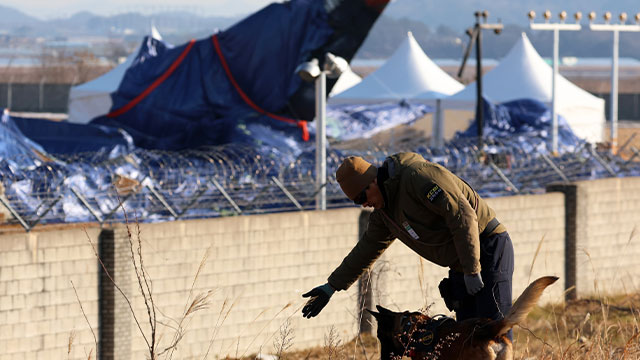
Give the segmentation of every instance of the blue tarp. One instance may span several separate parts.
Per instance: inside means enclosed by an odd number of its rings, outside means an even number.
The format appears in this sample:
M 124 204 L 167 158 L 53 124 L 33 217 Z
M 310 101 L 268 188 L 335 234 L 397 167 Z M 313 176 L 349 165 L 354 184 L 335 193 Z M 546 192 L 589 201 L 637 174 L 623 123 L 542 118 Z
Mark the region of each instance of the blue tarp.
M 122 115 L 112 118 L 102 116 L 92 122 L 124 129 L 133 137 L 136 145 L 144 148 L 163 149 L 194 148 L 203 145 L 234 143 L 253 143 L 252 125 L 278 128 L 300 137 L 301 133 L 295 124 L 284 123 L 259 114 L 243 100 L 227 75 L 216 52 L 212 38 L 208 37 L 195 42 L 180 64 L 170 76 L 134 107 Z M 308 58 L 311 53 L 325 44 L 333 32 L 327 21 L 327 15 L 322 1 L 298 0 L 280 4 L 272 4 L 228 29 L 217 34 L 222 54 L 235 81 L 252 102 L 265 111 L 287 115 L 286 110 L 288 100 L 300 86 L 302 81 L 293 70 Z M 170 49 L 155 41 L 154 56 L 150 52 L 145 41 L 138 58 L 127 71 L 117 92 L 112 94 L 113 104 L 112 111 L 123 107 L 146 90 L 171 67 L 190 44 L 186 44 Z
M 24 135 L 40 145 L 47 152 L 55 154 L 72 154 L 86 152 L 97 152 L 102 151 L 127 153 L 133 149 L 133 140 L 124 130 L 106 126 L 91 124 L 86 125 L 70 123 L 63 121 L 59 122 L 35 118 L 26 118 L 11 116 L 11 120 Z
M 327 112 L 327 135 L 337 140 L 342 141 L 360 138 L 367 138 L 374 134 L 401 124 L 411 124 L 421 117 L 433 111 L 433 107 L 422 104 L 414 104 L 404 101 L 397 103 L 367 104 L 356 104 L 334 105 L 328 107 Z
M 20 129 L 8 115 L 3 115 L 0 124 L 0 161 L 2 164 L 1 175 L 10 175 L 15 171 L 36 166 L 43 162 L 43 156 L 46 152 L 43 147 L 25 136 Z
M 517 141 L 518 137 L 523 137 L 527 143 L 537 143 L 542 147 L 542 151 L 550 152 L 551 146 L 551 140 L 552 122 L 550 109 L 542 102 L 531 99 L 521 99 L 499 104 L 495 104 L 483 98 L 484 119 L 483 128 L 483 136 L 490 139 L 492 138 L 509 139 Z M 563 116 L 558 115 L 558 148 L 565 151 L 573 151 L 585 142 L 577 137 Z M 477 118 L 465 131 L 456 133 L 455 138 L 469 138 L 478 136 L 478 123 Z

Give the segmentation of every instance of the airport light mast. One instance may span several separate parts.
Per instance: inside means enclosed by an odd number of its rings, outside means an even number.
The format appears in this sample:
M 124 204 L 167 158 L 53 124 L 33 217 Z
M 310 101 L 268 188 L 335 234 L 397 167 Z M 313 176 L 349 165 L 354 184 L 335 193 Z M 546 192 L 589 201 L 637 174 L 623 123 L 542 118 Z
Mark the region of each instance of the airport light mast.
M 619 32 L 640 32 L 640 13 L 635 14 L 635 20 L 636 24 L 626 24 L 627 18 L 627 14 L 623 12 L 619 16 L 620 23 L 616 24 L 610 23 L 611 17 L 611 12 L 606 12 L 603 16 L 605 24 L 593 24 L 596 17 L 596 12 L 589 12 L 590 30 L 595 31 L 611 31 L 613 34 L 613 47 L 611 69 L 610 115 L 611 126 L 610 130 L 611 150 L 612 155 L 617 153 L 618 123 L 618 63 L 619 41 Z
M 552 102 L 551 106 L 552 128 L 552 153 L 557 156 L 558 152 L 558 130 L 557 107 L 557 87 L 558 65 L 559 39 L 559 31 L 577 31 L 581 30 L 581 26 L 579 22 L 582 17 L 581 12 L 576 12 L 574 16 L 576 23 L 574 24 L 567 24 L 565 21 L 567 15 L 566 11 L 562 11 L 558 14 L 560 21 L 557 23 L 550 23 L 551 13 L 548 9 L 546 10 L 543 15 L 545 19 L 545 23 L 533 23 L 536 15 L 535 11 L 531 10 L 528 14 L 530 22 L 530 28 L 533 30 L 549 30 L 553 31 L 553 61 L 552 65 L 553 69 L 552 74 Z

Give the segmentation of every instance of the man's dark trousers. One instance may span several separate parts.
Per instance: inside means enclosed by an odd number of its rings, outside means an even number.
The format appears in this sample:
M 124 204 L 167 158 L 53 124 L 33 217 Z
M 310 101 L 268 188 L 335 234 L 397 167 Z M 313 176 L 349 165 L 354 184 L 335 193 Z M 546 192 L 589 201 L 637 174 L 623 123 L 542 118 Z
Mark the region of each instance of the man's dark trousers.
M 464 320 L 470 318 L 479 317 L 495 319 L 501 319 L 508 313 L 512 305 L 512 280 L 514 268 L 514 254 L 512 242 L 507 231 L 480 239 L 481 255 L 480 259 L 481 267 L 481 275 L 485 286 L 473 296 L 467 294 L 463 273 L 449 270 L 449 277 L 452 281 L 452 291 L 455 298 L 462 299 L 460 306 L 456 311 L 456 320 Z M 510 330 L 508 336 L 512 341 L 512 331 Z

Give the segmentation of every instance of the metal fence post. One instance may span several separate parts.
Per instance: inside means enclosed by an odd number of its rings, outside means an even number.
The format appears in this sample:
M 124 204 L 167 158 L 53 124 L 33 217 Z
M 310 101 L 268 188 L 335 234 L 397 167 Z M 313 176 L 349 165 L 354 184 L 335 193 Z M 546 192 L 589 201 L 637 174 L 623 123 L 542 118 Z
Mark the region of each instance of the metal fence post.
M 0 201 L 9 211 L 20 223 L 27 232 L 28 232 L 32 229 L 31 228 L 27 223 L 17 212 L 4 198 L 3 196 L 0 196 Z
M 549 166 L 562 178 L 565 183 L 569 183 L 570 182 L 569 180 L 564 174 L 553 162 L 546 154 L 542 154 L 542 157 Z
M 303 211 L 303 209 L 299 202 L 295 199 L 295 198 L 275 176 L 272 176 L 272 180 L 283 192 L 300 211 Z
M 174 210 L 167 202 L 162 195 L 158 192 L 157 193 L 156 189 L 152 186 L 148 184 L 144 186 L 150 190 L 154 197 L 156 197 L 165 208 L 170 212 L 172 216 L 176 219 L 178 218 L 178 215 Z
M 241 214 L 242 212 L 240 208 L 238 206 L 228 194 L 224 189 L 216 180 L 212 178 L 211 181 L 215 186 L 223 195 L 227 201 L 231 204 L 237 213 L 237 214 Z
M 589 151 L 593 158 L 605 168 L 605 169 L 611 176 L 615 177 L 616 175 L 615 171 L 596 153 L 595 149 L 591 146 L 590 145 L 589 150 Z
M 44 93 L 43 95 L 44 84 L 46 77 L 43 77 L 40 82 L 39 85 L 39 111 L 41 111 L 43 110 L 44 100 Z
M 515 193 L 519 193 L 519 189 L 516 187 L 492 161 L 489 161 L 489 166 L 494 170 L 507 186 L 511 187 Z
M 7 108 L 10 109 L 12 108 L 12 79 L 11 78 L 8 84 L 7 95 Z

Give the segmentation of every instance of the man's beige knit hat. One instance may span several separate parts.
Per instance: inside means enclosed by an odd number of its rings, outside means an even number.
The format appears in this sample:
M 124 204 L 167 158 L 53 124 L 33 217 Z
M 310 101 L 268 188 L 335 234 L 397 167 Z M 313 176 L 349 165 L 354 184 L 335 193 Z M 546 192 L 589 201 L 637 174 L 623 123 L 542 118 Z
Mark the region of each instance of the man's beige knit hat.
M 336 171 L 336 178 L 342 190 L 349 199 L 353 200 L 377 177 L 377 168 L 362 158 L 356 156 L 352 156 L 345 159 Z

